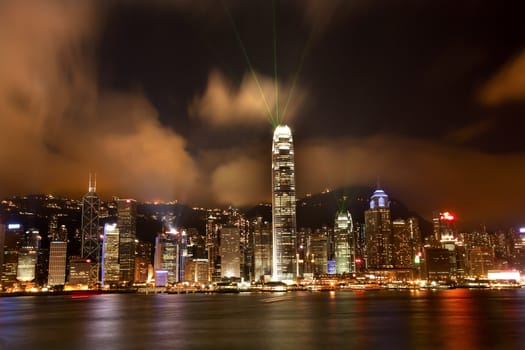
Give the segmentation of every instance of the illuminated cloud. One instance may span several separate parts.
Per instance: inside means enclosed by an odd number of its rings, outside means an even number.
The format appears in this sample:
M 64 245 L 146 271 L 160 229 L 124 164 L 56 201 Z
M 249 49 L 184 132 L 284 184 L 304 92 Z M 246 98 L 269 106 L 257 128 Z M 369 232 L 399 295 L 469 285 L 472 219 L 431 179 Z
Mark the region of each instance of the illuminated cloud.
M 91 48 L 97 31 L 94 9 L 89 2 L 37 1 L 11 1 L 0 3 L 0 40 L 3 52 L 10 52 L 0 56 L 0 127 L 4 132 L 0 142 L 0 165 L 4 171 L 0 175 L 2 195 L 31 193 L 45 191 L 68 194 L 85 192 L 88 171 L 98 172 L 99 192 L 107 190 L 102 196 L 120 195 L 147 199 L 174 199 L 184 195 L 198 179 L 196 167 L 186 150 L 185 139 L 159 124 L 156 111 L 143 95 L 100 91 L 97 86 Z
M 481 102 L 487 105 L 498 105 L 507 102 L 525 100 L 525 50 L 504 65 L 483 87 L 480 92 L 479 95 Z
M 490 132 L 493 127 L 493 121 L 488 119 L 483 119 L 485 120 L 478 121 L 461 128 L 454 130 L 447 135 L 448 139 L 454 142 L 459 144 L 466 143 L 480 137 L 489 132 Z
M 261 124 L 270 122 L 271 115 L 275 115 L 275 87 L 273 79 L 257 74 L 259 85 L 250 73 L 246 73 L 238 87 L 218 71 L 214 70 L 210 74 L 206 90 L 202 96 L 196 96 L 190 108 L 190 114 L 198 117 L 216 126 L 228 126 L 242 124 Z M 305 97 L 304 91 L 296 87 L 286 108 L 285 122 L 290 122 L 296 116 L 298 109 Z M 291 88 L 287 86 L 279 86 L 279 109 L 282 115 L 291 92 Z
M 368 185 L 373 187 L 378 176 L 384 189 L 391 195 L 403 201 L 410 208 L 417 208 L 418 213 L 427 218 L 431 217 L 433 210 L 446 208 L 455 211 L 462 221 L 471 225 L 500 223 L 511 217 L 520 217 L 521 200 L 525 195 L 525 188 L 511 188 L 512 196 L 508 195 L 508 189 L 502 188 L 502 184 L 510 183 L 511 178 L 525 178 L 525 165 L 522 161 L 524 154 L 503 155 L 489 154 L 453 146 L 446 146 L 419 139 L 404 139 L 392 136 L 375 136 L 367 138 L 356 139 L 320 140 L 302 143 L 301 147 L 296 147 L 296 160 L 297 188 L 299 195 L 319 192 L 327 186 L 333 188 L 346 185 Z
M 245 157 L 239 157 L 218 166 L 211 176 L 211 185 L 215 199 L 218 203 L 231 204 L 238 206 L 245 205 L 250 205 L 268 200 L 268 195 L 270 188 L 271 181 L 269 171 L 265 171 L 270 167 L 258 159 L 253 159 Z
M 352 1 L 342 0 L 333 0 L 329 1 L 319 0 L 298 0 L 295 3 L 302 12 L 306 21 L 310 26 L 311 30 L 314 35 L 319 35 L 326 31 L 327 27 L 333 24 L 344 20 L 350 13 L 367 7 L 371 5 L 372 0 L 356 0 Z

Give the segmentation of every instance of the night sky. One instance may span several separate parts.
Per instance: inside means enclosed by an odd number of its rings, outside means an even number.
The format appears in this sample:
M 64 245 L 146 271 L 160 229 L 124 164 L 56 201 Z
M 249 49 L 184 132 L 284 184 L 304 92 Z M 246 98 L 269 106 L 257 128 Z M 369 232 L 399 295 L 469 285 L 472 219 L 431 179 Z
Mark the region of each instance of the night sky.
M 267 111 L 278 112 L 293 131 L 296 155 L 297 196 L 352 184 L 375 186 L 378 178 L 385 191 L 428 219 L 436 209 L 456 212 L 461 225 L 473 227 L 483 224 L 503 228 L 524 223 L 525 173 L 525 33 L 524 6 L 517 1 L 294 0 L 282 1 L 159 0 L 129 1 L 8 1 L 0 3 L 0 196 L 42 192 L 80 197 L 87 189 L 88 172 L 97 173 L 97 191 L 102 198 L 131 197 L 141 200 L 173 200 L 197 206 L 222 205 L 241 206 L 271 201 L 270 155 L 272 130 Z

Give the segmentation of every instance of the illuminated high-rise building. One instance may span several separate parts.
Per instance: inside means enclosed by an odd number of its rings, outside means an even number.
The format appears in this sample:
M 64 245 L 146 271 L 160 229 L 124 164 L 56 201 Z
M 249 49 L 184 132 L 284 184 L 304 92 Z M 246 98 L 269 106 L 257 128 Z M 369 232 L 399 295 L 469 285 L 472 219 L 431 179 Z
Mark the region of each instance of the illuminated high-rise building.
M 458 239 L 459 237 L 457 229 L 455 224 L 456 216 L 446 210 L 445 212 L 434 212 L 433 219 L 433 238 L 432 246 L 443 248 L 448 250 L 450 255 L 449 261 L 450 263 L 450 272 L 452 276 L 461 275 L 465 269 L 466 254 L 464 245 L 462 241 Z
M 254 277 L 257 281 L 262 277 L 271 275 L 272 263 L 272 228 L 270 223 L 263 220 L 259 215 L 253 223 L 252 227 L 253 233 L 253 255 Z
M 67 284 L 73 286 L 77 287 L 81 285 L 84 286 L 89 284 L 92 280 L 90 275 L 92 271 L 92 263 L 87 259 L 77 256 L 71 256 L 69 260 L 69 273 L 68 280 Z
M 221 280 L 221 258 L 219 249 L 220 245 L 220 230 L 221 224 L 218 222 L 219 220 L 218 214 L 211 211 L 207 213 L 206 232 L 206 245 L 209 268 L 208 274 L 209 282 L 213 282 Z
M 408 268 L 413 266 L 418 263 L 423 251 L 418 219 L 413 217 L 406 219 L 395 219 L 392 223 L 392 264 L 397 268 Z
M 49 225 L 48 236 L 50 239 L 49 255 L 47 271 L 47 285 L 52 286 L 56 286 L 65 285 L 66 279 L 67 246 L 67 230 L 65 226 L 58 227 L 58 220 L 56 215 L 53 215 L 50 220 Z
M 208 259 L 188 259 L 188 260 L 184 267 L 185 271 L 185 281 L 195 283 L 199 283 L 204 284 L 208 283 Z
M 494 270 L 494 252 L 492 248 L 479 246 L 474 248 L 470 249 L 468 253 L 469 271 L 469 275 L 476 276 L 487 277 L 488 273 L 488 270 Z
M 309 271 L 315 275 L 322 275 L 328 273 L 328 265 L 329 243 L 330 232 L 325 226 L 321 229 L 317 229 L 309 234 L 307 238 L 307 248 L 309 264 Z
M 19 251 L 22 245 L 24 234 L 22 226 L 17 223 L 12 223 L 7 225 L 7 230 L 4 231 L 2 242 L 2 258 L 1 283 L 4 288 L 11 286 L 17 282 L 17 270 L 19 254 Z
M 135 276 L 134 280 L 139 283 L 146 283 L 148 280 L 148 275 L 151 263 L 151 254 L 152 250 L 151 243 L 142 241 L 139 241 L 136 246 L 135 259 Z
M 119 250 L 119 229 L 116 224 L 105 223 L 104 230 L 102 253 L 101 280 L 103 285 L 118 284 L 120 277 Z
M 239 228 L 240 240 L 240 277 L 245 279 L 249 281 L 254 279 L 253 272 L 253 253 L 254 255 L 253 246 L 253 233 L 250 227 L 250 221 L 243 215 L 239 214 L 234 217 L 234 224 Z
M 455 224 L 456 217 L 452 213 L 448 212 L 433 212 L 433 232 L 434 238 L 438 245 L 443 245 L 438 242 L 450 241 L 455 241 L 458 237 L 458 233 Z
M 370 208 L 365 213 L 365 231 L 367 268 L 385 268 L 392 267 L 391 256 L 391 232 L 390 205 L 388 195 L 381 189 L 377 189 L 370 198 Z
M 339 274 L 355 272 L 355 238 L 353 230 L 353 224 L 352 217 L 348 211 L 340 210 L 336 215 L 334 227 L 334 254 L 336 266 L 336 273 Z
M 221 277 L 240 277 L 241 273 L 241 263 L 240 240 L 240 232 L 239 227 L 232 225 L 226 225 L 221 228 L 220 250 L 221 260 Z
M 66 276 L 67 242 L 60 240 L 54 240 L 50 242 L 49 255 L 48 280 L 47 284 L 50 286 L 64 285 L 66 280 Z
M 0 291 L 2 288 L 2 282 L 4 259 L 4 247 L 6 230 L 6 226 L 2 224 L 0 224 Z
M 275 130 L 273 135 L 272 156 L 272 219 L 273 227 L 272 278 L 275 280 L 291 280 L 296 277 L 296 256 L 297 252 L 296 243 L 296 200 L 295 177 L 294 152 L 292 133 L 288 126 L 278 125 Z
M 159 275 L 166 275 L 166 282 L 172 284 L 179 282 L 180 268 L 181 270 L 180 261 L 180 232 L 174 229 L 167 232 L 163 233 L 157 235 L 155 245 L 154 267 L 156 279 L 157 280 Z
M 119 258 L 120 278 L 120 282 L 126 284 L 133 283 L 134 279 L 135 259 L 136 231 L 136 201 L 132 199 L 117 199 L 117 224 L 119 236 Z
M 21 282 L 31 282 L 35 280 L 36 274 L 37 252 L 40 247 L 41 238 L 38 230 L 34 229 L 30 229 L 25 232 L 22 240 L 22 244 L 20 248 L 18 256 L 17 273 L 17 280 Z
M 82 199 L 82 210 L 81 233 L 82 238 L 81 249 L 81 257 L 85 260 L 93 264 L 92 275 L 90 277 L 92 281 L 99 281 L 99 270 L 98 265 L 100 261 L 101 247 L 99 220 L 100 199 L 96 193 L 96 176 L 93 182 L 90 173 L 89 180 L 88 193 L 85 194 Z

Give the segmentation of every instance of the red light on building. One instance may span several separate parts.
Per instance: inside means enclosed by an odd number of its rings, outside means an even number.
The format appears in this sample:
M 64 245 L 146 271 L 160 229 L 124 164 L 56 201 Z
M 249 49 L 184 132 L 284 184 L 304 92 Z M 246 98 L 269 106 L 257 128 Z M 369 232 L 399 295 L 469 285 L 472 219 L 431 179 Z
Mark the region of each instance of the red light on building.
M 355 261 L 355 263 L 360 264 L 362 261 L 362 259 L 360 258 L 356 258 Z
M 130 202 L 131 204 L 131 200 L 130 199 L 126 199 L 126 201 L 125 202 L 129 204 Z
M 452 214 L 448 212 L 445 212 L 441 214 L 441 219 L 445 220 L 446 221 L 453 221 L 455 220 L 455 216 Z

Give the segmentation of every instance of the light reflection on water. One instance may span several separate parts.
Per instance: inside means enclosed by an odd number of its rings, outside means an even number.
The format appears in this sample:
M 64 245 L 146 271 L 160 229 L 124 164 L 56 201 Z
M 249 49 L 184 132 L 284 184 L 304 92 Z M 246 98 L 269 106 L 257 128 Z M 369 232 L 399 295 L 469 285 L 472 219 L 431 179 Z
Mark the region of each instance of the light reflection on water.
M 525 349 L 525 337 L 522 332 L 525 321 L 525 289 L 494 291 L 457 289 L 441 291 L 389 292 L 358 292 L 312 293 L 304 292 L 267 294 L 163 295 L 102 295 L 81 299 L 72 299 L 65 297 L 34 297 L 0 298 L 0 349 L 182 349 L 328 349 L 335 348 L 378 349 Z

